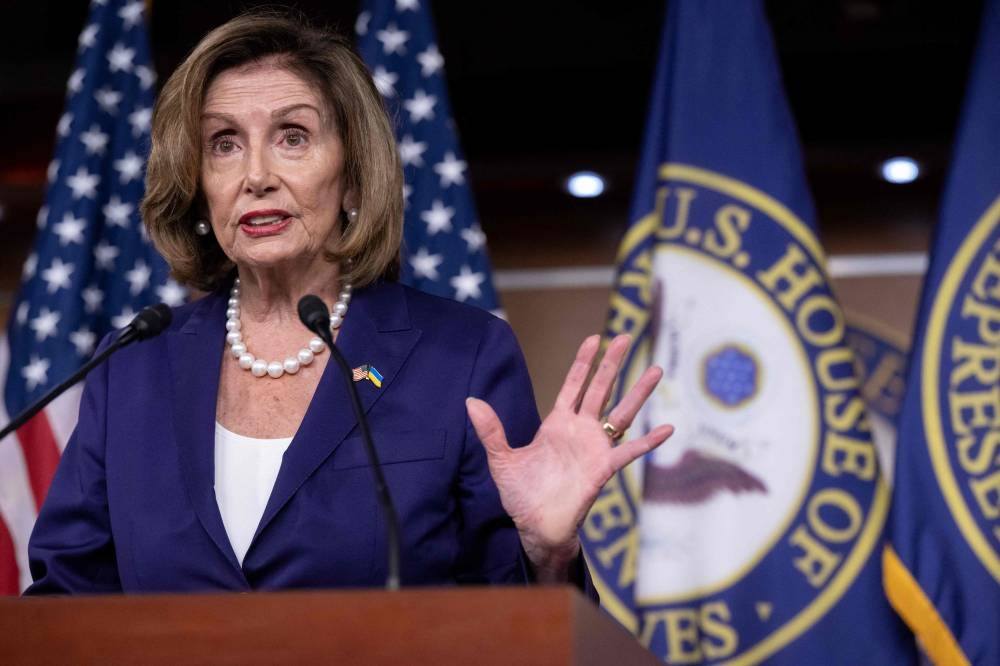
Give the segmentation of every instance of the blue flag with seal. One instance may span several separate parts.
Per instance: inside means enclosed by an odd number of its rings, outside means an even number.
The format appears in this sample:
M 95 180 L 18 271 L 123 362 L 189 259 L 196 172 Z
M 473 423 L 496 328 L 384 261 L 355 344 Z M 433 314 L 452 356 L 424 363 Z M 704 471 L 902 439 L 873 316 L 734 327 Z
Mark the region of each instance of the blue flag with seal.
M 664 379 L 631 427 L 640 432 L 665 421 L 677 425 L 672 440 L 607 483 L 582 528 L 586 551 L 605 607 L 659 657 L 672 664 L 741 663 L 907 664 L 915 662 L 912 638 L 890 608 L 881 588 L 880 547 L 890 494 L 881 477 L 842 313 L 830 289 L 795 134 L 763 8 L 758 0 L 673 0 L 668 7 L 628 232 L 622 241 L 606 334 L 631 333 L 635 341 L 618 384 L 624 389 L 652 362 L 665 368 Z
M 401 279 L 406 284 L 430 293 L 478 306 L 499 313 L 499 300 L 494 287 L 484 234 L 479 223 L 466 171 L 468 166 L 461 151 L 451 113 L 444 72 L 444 60 L 439 50 L 428 0 L 365 0 L 356 23 L 358 48 L 394 121 L 400 157 L 404 167 L 406 204 Z
M 984 6 L 978 46 L 969 83 L 916 328 L 907 392 L 900 421 L 893 511 L 890 522 L 891 547 L 885 550 L 885 585 L 893 604 L 914 631 L 928 654 L 938 664 L 1000 664 L 1000 635 L 996 619 L 1000 613 L 1000 268 L 1000 88 L 1000 1 L 991 0 Z

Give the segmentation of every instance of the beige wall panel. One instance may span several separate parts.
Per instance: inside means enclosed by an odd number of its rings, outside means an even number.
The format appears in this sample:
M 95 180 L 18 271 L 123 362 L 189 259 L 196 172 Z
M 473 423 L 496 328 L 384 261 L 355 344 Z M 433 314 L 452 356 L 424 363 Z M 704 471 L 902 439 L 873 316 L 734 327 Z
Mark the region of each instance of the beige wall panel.
M 919 304 L 923 276 L 887 276 L 881 277 L 849 278 L 834 280 L 834 288 L 838 298 L 848 317 L 886 327 L 903 342 L 909 344 Z
M 543 415 L 550 410 L 562 381 L 580 343 L 588 335 L 602 332 L 608 309 L 610 288 L 588 288 L 584 289 L 559 289 L 503 292 L 500 296 L 510 322 L 522 347 L 533 381 L 537 403 Z

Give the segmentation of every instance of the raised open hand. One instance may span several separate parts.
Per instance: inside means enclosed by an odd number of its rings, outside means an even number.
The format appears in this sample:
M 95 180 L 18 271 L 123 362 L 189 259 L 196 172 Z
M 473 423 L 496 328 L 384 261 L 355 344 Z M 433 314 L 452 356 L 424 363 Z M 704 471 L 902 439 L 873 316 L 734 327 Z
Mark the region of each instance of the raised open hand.
M 501 422 L 487 402 L 473 398 L 466 399 L 469 417 L 486 449 L 490 472 L 498 488 L 504 508 L 514 521 L 526 552 L 535 568 L 539 580 L 566 580 L 570 563 L 579 553 L 578 529 L 603 486 L 613 474 L 633 460 L 658 446 L 672 434 L 673 426 L 661 425 L 642 436 L 616 446 L 609 433 L 625 431 L 662 376 L 662 370 L 655 366 L 648 369 L 602 421 L 601 414 L 631 340 L 626 334 L 613 339 L 588 386 L 587 378 L 600 346 L 600 337 L 595 335 L 586 339 L 579 349 L 553 407 L 529 445 L 518 448 L 509 447 Z

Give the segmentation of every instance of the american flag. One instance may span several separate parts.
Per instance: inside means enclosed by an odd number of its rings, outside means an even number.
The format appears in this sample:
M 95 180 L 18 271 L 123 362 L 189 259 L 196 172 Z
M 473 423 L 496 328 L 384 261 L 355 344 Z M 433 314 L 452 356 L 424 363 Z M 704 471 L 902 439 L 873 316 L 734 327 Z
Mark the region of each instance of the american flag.
M 467 165 L 458 143 L 447 94 L 443 58 L 438 49 L 428 0 L 365 0 L 356 24 L 359 51 L 367 64 L 395 122 L 399 152 L 404 165 L 406 206 L 402 274 L 405 283 L 425 291 L 497 311 L 499 306 L 485 245 L 486 238 L 479 224 L 468 180 Z
M 67 85 L 65 112 L 58 122 L 56 154 L 49 167 L 45 203 L 37 217 L 39 232 L 23 270 L 21 288 L 12 310 L 6 341 L 0 337 L 0 423 L 5 423 L 79 367 L 90 356 L 101 337 L 110 330 L 126 325 L 140 308 L 159 301 L 178 306 L 185 300 L 185 291 L 168 277 L 168 268 L 146 239 L 138 214 L 154 96 L 155 73 L 152 68 L 142 0 L 92 0 L 87 23 L 80 35 L 76 63 Z M 75 426 L 81 390 L 78 386 L 58 399 L 12 435 L 0 442 L 0 592 L 15 594 L 29 582 L 26 542 L 65 443 Z

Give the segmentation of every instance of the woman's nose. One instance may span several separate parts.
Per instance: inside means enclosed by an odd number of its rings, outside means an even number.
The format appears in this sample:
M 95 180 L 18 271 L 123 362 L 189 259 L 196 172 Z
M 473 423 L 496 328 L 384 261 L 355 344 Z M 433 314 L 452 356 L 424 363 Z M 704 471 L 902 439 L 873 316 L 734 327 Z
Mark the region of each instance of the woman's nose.
M 266 150 L 256 149 L 251 151 L 248 158 L 244 189 L 249 195 L 262 196 L 276 189 L 278 181 L 268 154 Z

